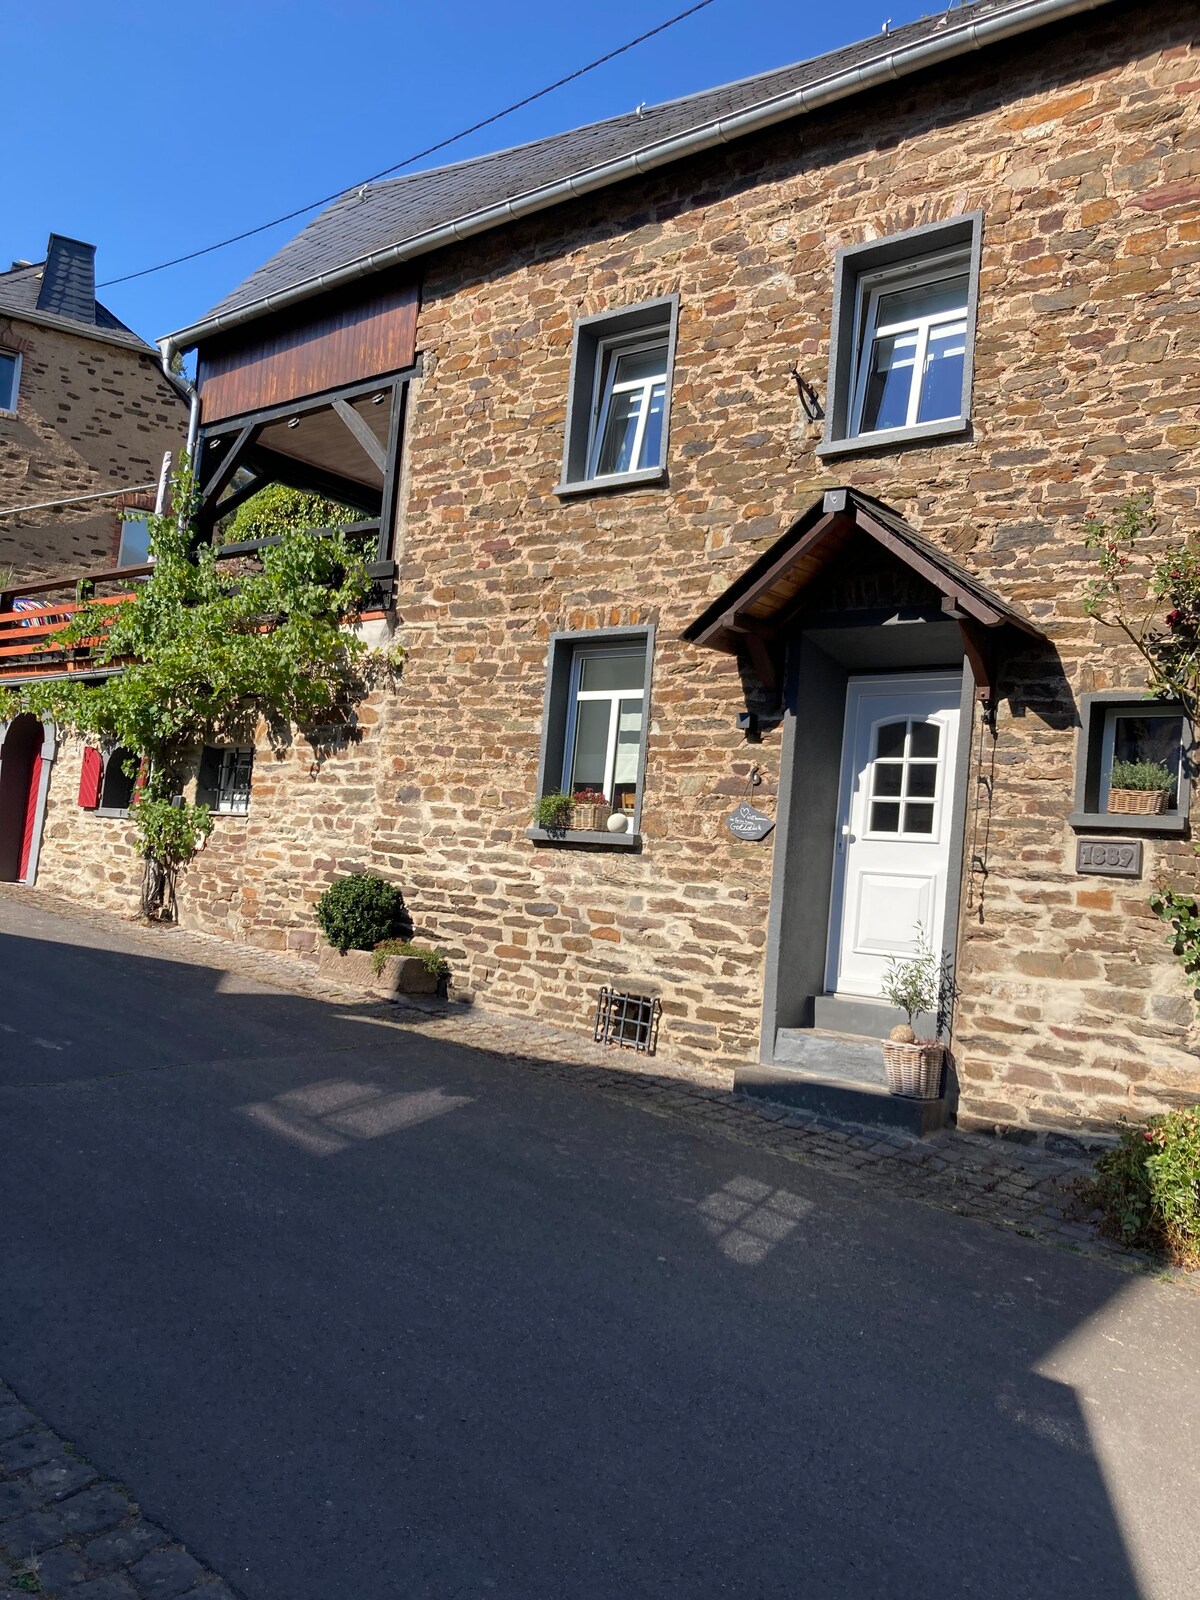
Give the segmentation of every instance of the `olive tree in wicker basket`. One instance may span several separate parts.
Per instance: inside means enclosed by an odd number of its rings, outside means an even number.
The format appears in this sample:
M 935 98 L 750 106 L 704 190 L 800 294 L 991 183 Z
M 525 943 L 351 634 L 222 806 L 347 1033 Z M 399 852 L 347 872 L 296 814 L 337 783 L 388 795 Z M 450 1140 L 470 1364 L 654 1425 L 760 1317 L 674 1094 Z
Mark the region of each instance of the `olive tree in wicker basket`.
M 916 928 L 916 951 L 908 959 L 892 956 L 880 990 L 882 998 L 906 1014 L 908 1023 L 896 1026 L 883 1046 L 885 1070 L 890 1093 L 924 1099 L 936 1099 L 940 1092 L 944 1049 L 936 1037 L 918 1039 L 913 1028 L 914 1018 L 923 1014 L 935 1018 L 935 1031 L 940 1031 L 947 1000 L 947 978 L 945 966 L 934 953 L 920 923 Z

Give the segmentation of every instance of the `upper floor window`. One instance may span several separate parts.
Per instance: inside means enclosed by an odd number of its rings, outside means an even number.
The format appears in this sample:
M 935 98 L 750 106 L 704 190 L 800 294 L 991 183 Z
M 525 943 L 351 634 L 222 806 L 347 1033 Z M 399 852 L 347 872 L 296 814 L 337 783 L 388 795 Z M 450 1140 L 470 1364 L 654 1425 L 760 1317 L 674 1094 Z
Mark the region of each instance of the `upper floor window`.
M 15 413 L 17 408 L 21 361 L 20 355 L 14 352 L 0 350 L 0 413 L 6 412 Z
M 556 491 L 562 495 L 662 481 L 665 475 L 678 303 L 674 296 L 619 311 L 583 318 L 576 323 L 569 384 L 562 479 Z
M 817 448 L 821 457 L 888 445 L 915 443 L 963 433 L 969 428 L 973 348 L 981 238 L 981 213 L 972 214 L 838 252 L 836 268 L 825 439 Z
M 669 342 L 664 338 L 648 342 L 603 341 L 597 381 L 599 392 L 591 460 L 591 477 L 597 478 L 662 466 L 663 431 Z
M 859 285 L 866 299 L 865 330 L 859 357 L 854 431 L 861 435 L 957 417 L 961 415 L 969 283 L 964 256 L 948 257 L 939 267 L 916 273 L 886 271 L 868 276 Z

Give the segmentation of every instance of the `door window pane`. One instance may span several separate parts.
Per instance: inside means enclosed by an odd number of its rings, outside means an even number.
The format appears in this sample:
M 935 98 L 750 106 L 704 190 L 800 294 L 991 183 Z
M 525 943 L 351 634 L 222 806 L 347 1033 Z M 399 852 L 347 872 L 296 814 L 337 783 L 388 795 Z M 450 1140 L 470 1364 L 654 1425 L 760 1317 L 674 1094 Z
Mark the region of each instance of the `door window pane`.
M 933 798 L 936 793 L 937 765 L 933 763 L 913 763 L 908 769 L 906 791 L 908 798 Z
M 911 736 L 910 755 L 919 758 L 936 758 L 939 752 L 940 736 L 940 725 L 934 722 L 916 722 L 911 725 Z
M 932 834 L 933 830 L 934 807 L 932 803 L 919 802 L 905 805 L 904 830 L 905 833 Z
M 907 724 L 904 720 L 883 725 L 877 730 L 876 747 L 876 757 L 900 757 L 904 755 Z
M 900 804 L 896 802 L 877 802 L 872 803 L 870 827 L 872 832 L 899 832 Z
M 902 762 L 878 763 L 875 768 L 874 793 L 876 797 L 899 797 L 902 792 L 902 784 L 904 769 Z

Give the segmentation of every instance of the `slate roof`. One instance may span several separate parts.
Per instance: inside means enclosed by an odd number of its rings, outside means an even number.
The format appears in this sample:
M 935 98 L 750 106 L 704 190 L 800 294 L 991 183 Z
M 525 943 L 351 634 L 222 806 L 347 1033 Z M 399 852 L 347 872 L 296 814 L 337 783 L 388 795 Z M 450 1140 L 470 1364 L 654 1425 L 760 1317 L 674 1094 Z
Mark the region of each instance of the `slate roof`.
M 197 330 L 212 319 L 292 289 L 379 251 L 512 199 L 646 149 L 861 66 L 873 60 L 1013 7 L 1012 0 L 975 0 L 822 56 L 485 156 L 376 183 L 344 194 L 192 326 Z
M 10 315 L 70 331 L 82 324 L 96 330 L 108 341 L 145 351 L 154 349 L 93 297 L 91 315 L 87 315 L 86 296 L 81 296 L 78 263 L 60 253 L 58 271 L 46 297 L 50 304 L 43 303 L 46 261 L 21 266 L 15 265 L 7 271 L 0 271 L 0 316 Z M 51 235 L 52 246 L 57 236 Z M 61 241 L 72 245 L 77 241 Z

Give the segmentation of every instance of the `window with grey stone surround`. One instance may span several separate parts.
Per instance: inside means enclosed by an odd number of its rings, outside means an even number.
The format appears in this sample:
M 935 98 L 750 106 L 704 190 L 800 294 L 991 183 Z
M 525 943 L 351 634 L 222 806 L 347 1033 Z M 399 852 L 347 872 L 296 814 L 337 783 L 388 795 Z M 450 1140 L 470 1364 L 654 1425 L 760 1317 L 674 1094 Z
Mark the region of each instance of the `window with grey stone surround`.
M 555 633 L 549 643 L 537 794 L 600 792 L 611 814 L 625 819 L 620 831 L 599 828 L 556 834 L 535 826 L 528 830 L 529 837 L 544 842 L 588 843 L 627 848 L 639 846 L 647 745 L 654 629 L 650 626 Z
M 664 481 L 679 297 L 669 296 L 619 310 L 579 319 L 575 325 L 569 381 L 562 478 L 555 492 L 568 495 Z
M 969 429 L 982 225 L 982 212 L 975 212 L 837 252 L 825 436 L 816 453 L 824 457 L 961 435 Z
M 1077 761 L 1075 807 L 1070 820 L 1076 831 L 1115 830 L 1130 833 L 1182 834 L 1187 827 L 1192 769 L 1194 762 L 1192 725 L 1180 704 L 1152 699 L 1138 691 L 1111 691 L 1080 696 L 1081 723 Z M 1113 761 L 1151 761 L 1166 766 L 1174 780 L 1166 811 L 1158 815 L 1111 811 L 1108 804 L 1109 778 Z
M 0 349 L 0 413 L 15 413 L 17 408 L 21 363 L 21 358 L 18 353 Z

